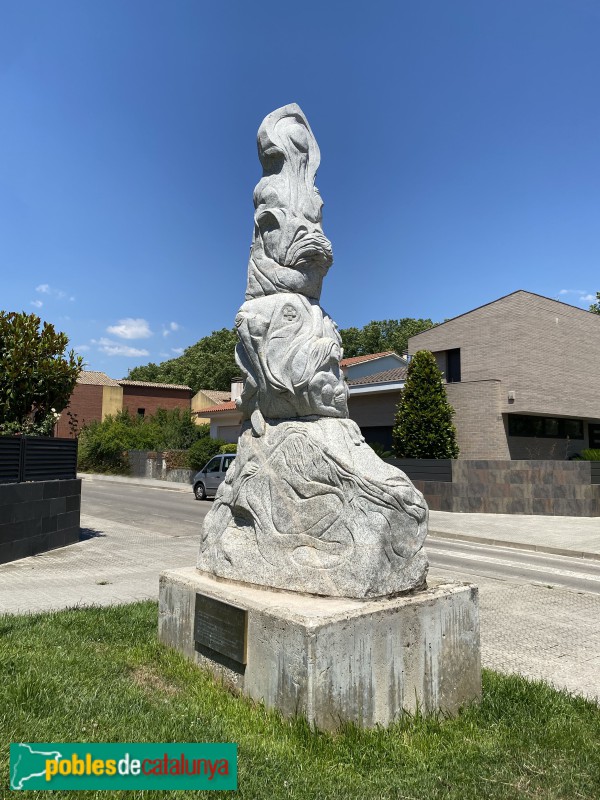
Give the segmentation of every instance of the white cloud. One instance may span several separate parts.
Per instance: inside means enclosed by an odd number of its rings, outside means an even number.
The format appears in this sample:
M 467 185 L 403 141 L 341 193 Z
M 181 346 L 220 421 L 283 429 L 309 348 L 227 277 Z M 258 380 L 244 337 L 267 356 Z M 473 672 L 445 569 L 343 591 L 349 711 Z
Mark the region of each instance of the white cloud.
M 31 305 L 32 305 L 37 308 L 41 308 L 43 306 L 43 302 L 39 300 L 33 300 L 35 301 L 31 301 Z
M 72 349 L 74 349 L 76 353 L 82 353 L 87 352 L 90 350 L 90 346 L 86 345 L 77 345 Z
M 596 302 L 596 295 L 587 290 L 571 289 L 561 289 L 558 296 L 573 295 L 572 302 L 576 304 L 588 306 L 592 303 Z
M 179 330 L 181 326 L 176 322 L 172 321 L 167 326 L 163 326 L 163 336 L 165 337 L 169 336 L 171 332 L 175 332 Z
M 60 300 L 67 297 L 67 293 L 61 289 L 57 289 L 52 287 L 48 284 L 41 284 L 36 287 L 35 291 L 39 293 L 49 295 L 54 297 Z M 72 297 L 69 299 L 73 300 L 76 298 Z
M 138 339 L 147 338 L 153 335 L 149 327 L 149 323 L 144 319 L 140 318 L 126 318 L 118 321 L 118 324 L 107 328 L 107 332 L 120 338 L 127 339 Z
M 176 348 L 171 348 L 171 351 L 179 355 L 183 353 L 184 352 L 184 348 L 183 347 L 180 347 Z
M 145 349 L 134 348 L 111 340 L 103 337 L 98 340 L 92 340 L 93 344 L 97 345 L 99 351 L 111 356 L 120 356 L 135 357 L 148 356 L 150 352 Z

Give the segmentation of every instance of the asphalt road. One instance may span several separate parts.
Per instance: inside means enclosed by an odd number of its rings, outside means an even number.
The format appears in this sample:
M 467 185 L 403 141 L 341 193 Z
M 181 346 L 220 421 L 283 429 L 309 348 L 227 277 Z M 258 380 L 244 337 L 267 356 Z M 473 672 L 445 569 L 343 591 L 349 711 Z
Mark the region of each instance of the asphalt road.
M 199 535 L 204 517 L 212 505 L 212 501 L 198 501 L 194 498 L 191 486 L 188 491 L 174 490 L 108 482 L 97 482 L 82 480 L 82 514 L 100 518 L 137 527 L 143 527 L 157 533 L 179 536 L 192 536 Z
M 476 581 L 481 578 L 491 578 L 538 585 L 563 587 L 576 591 L 600 594 L 600 561 L 537 553 L 518 549 L 429 537 L 426 547 L 431 564 L 430 573 L 467 581 Z M 199 535 L 203 519 L 213 502 L 195 500 L 191 488 L 187 491 L 173 490 L 107 482 L 89 482 L 84 480 L 82 486 L 82 513 L 91 516 L 146 529 L 169 536 L 183 537 Z

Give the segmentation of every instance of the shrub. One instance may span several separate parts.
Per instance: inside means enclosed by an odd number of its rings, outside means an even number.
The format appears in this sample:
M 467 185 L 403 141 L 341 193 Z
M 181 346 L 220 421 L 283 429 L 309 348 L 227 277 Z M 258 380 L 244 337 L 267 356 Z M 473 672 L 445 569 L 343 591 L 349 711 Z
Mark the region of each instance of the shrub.
M 388 450 L 382 443 L 378 442 L 372 442 L 368 443 L 371 448 L 381 459 L 388 458 L 392 456 L 392 452 Z
M 132 416 L 126 410 L 105 418 L 102 422 L 95 422 L 82 428 L 79 438 L 79 468 L 88 471 L 125 473 L 129 471 L 126 460 L 121 453 L 131 450 L 161 450 L 172 451 L 187 450 L 193 443 L 209 438 L 209 425 L 196 426 L 190 412 L 180 409 L 169 410 L 159 409 L 152 417 Z M 189 468 L 186 454 L 172 457 Z
M 228 443 L 220 439 L 213 439 L 209 437 L 203 437 L 193 444 L 188 451 L 188 457 L 190 468 L 194 470 L 199 470 L 215 455 L 220 452 L 220 448 Z
M 454 411 L 447 399 L 441 373 L 431 351 L 421 350 L 414 355 L 408 367 L 406 383 L 399 402 L 393 432 L 393 445 L 395 456 L 402 458 L 424 458 L 433 459 L 456 458 L 460 452 L 456 441 L 456 431 L 452 421 Z
M 188 453 L 190 451 L 184 450 L 166 450 L 162 453 L 168 470 L 175 469 L 190 469 Z
M 172 410 L 158 409 L 152 417 L 144 418 L 143 424 L 147 426 L 151 432 L 152 448 L 162 450 L 188 450 L 196 441 L 209 435 L 210 425 L 197 426 L 190 411 L 177 408 Z
M 233 454 L 237 453 L 237 443 L 228 443 L 221 446 L 218 453 L 227 454 Z
M 592 461 L 600 461 L 600 449 L 585 449 L 581 451 L 580 458 L 581 460 Z
M 78 459 L 78 468 L 83 471 L 117 474 L 129 474 L 129 465 L 124 453 L 123 441 L 116 427 L 111 430 L 103 430 L 104 422 L 94 421 L 84 428 L 79 438 Z

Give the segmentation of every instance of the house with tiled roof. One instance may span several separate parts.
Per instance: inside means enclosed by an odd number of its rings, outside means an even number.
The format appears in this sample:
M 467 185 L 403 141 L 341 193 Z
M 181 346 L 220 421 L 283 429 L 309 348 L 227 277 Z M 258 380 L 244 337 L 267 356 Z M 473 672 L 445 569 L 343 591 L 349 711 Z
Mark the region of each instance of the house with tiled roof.
M 382 353 L 368 354 L 342 360 L 341 365 L 347 380 L 349 391 L 348 407 L 350 416 L 359 426 L 367 442 L 380 444 L 387 448 L 391 448 L 394 416 L 406 378 L 407 360 L 393 351 L 387 351 Z
M 126 380 L 114 380 L 104 373 L 99 371 L 84 370 L 80 374 L 66 409 L 62 413 L 55 427 L 55 435 L 62 437 L 74 437 L 83 426 L 95 420 L 100 421 L 123 410 L 127 410 L 131 415 L 151 416 L 160 408 L 169 410 L 179 408 L 190 410 L 192 391 L 189 386 L 177 384 L 168 384 Z
M 196 424 L 210 424 L 210 417 L 204 415 L 204 410 L 218 407 L 231 401 L 231 390 L 226 391 L 206 389 L 201 389 L 192 397 L 191 404 L 191 409 L 195 419 Z

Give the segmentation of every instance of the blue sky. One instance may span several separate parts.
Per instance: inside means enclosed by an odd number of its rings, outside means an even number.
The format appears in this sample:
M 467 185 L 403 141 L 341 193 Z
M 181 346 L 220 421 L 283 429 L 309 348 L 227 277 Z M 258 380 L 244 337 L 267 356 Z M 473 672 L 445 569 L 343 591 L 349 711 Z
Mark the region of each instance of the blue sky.
M 231 325 L 243 299 L 252 229 L 252 191 L 260 176 L 255 141 L 257 127 L 268 112 L 291 101 L 301 104 L 320 144 L 322 160 L 317 182 L 325 202 L 324 231 L 333 244 L 335 262 L 324 283 L 322 303 L 342 328 L 378 319 L 427 316 L 438 322 L 521 288 L 587 308 L 600 284 L 600 4 L 595 0 L 435 0 L 258 4 L 245 1 L 163 0 L 0 0 L 0 240 L 1 308 L 34 311 L 64 332 L 89 365 L 119 379 L 133 366 L 172 357 L 215 329 Z

